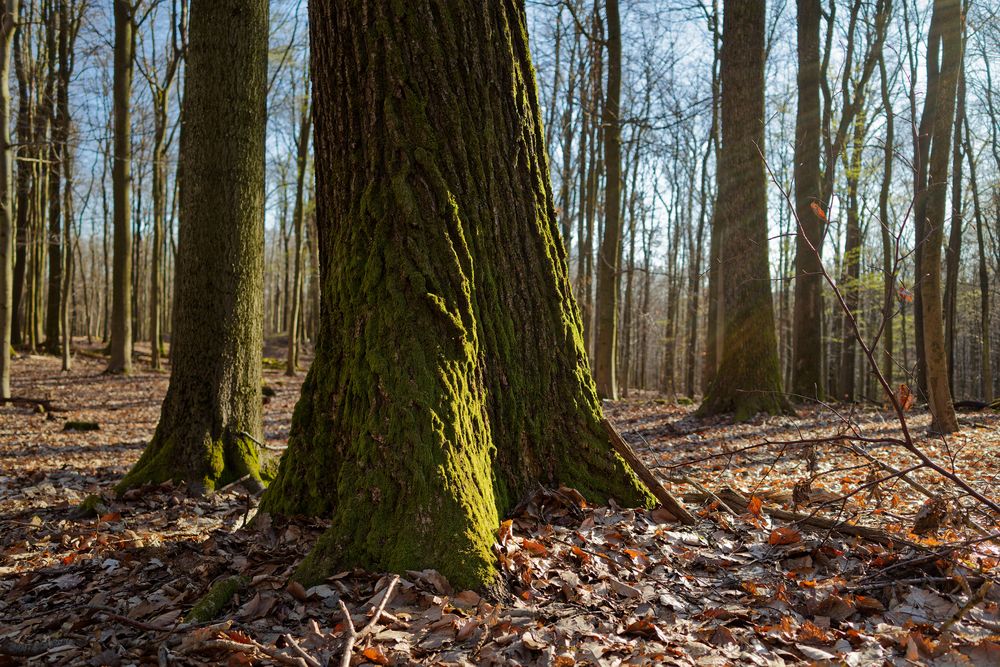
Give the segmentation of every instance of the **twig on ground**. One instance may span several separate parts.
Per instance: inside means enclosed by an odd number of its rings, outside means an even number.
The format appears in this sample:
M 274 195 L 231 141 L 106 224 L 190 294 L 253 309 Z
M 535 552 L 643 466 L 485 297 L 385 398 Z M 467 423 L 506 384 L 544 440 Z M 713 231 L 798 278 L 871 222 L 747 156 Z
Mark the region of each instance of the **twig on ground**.
M 980 587 L 974 595 L 970 597 L 966 603 L 958 610 L 944 623 L 940 629 L 941 634 L 948 631 L 953 625 L 959 621 L 973 608 L 984 600 L 992 587 L 993 582 L 987 579 Z

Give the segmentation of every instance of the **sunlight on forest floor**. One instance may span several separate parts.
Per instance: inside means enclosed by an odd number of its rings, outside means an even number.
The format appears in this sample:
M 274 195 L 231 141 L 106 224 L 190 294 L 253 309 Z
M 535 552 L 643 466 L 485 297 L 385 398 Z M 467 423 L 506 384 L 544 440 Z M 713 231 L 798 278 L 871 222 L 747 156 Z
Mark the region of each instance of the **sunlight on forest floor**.
M 954 554 L 945 545 L 975 540 L 976 534 L 954 508 L 921 536 L 910 532 L 925 509 L 924 498 L 897 479 L 871 485 L 874 465 L 835 444 L 811 448 L 787 443 L 843 431 L 846 421 L 826 409 L 803 409 L 799 417 L 766 418 L 738 425 L 694 418 L 692 408 L 645 397 L 607 405 L 608 415 L 644 460 L 700 516 L 698 526 L 679 527 L 666 512 L 586 507 L 571 490 L 537 492 L 498 533 L 497 552 L 511 598 L 489 601 L 470 591 L 454 591 L 436 571 L 408 572 L 394 589 L 384 616 L 359 644 L 358 653 L 370 664 L 675 664 L 679 665 L 784 664 L 830 660 L 855 665 L 912 661 L 998 665 L 1000 617 L 980 573 L 994 567 L 999 553 L 988 541 Z M 2 406 L 0 415 L 0 643 L 37 653 L 40 664 L 314 664 L 339 660 L 346 628 L 339 604 L 345 602 L 360 629 L 391 579 L 378 574 L 346 571 L 307 591 L 288 578 L 323 527 L 319 522 L 259 517 L 253 528 L 243 528 L 257 502 L 239 487 L 200 500 L 169 484 L 134 490 L 118 501 L 106 493 L 138 456 L 155 426 L 168 375 L 149 371 L 141 358 L 133 377 L 104 376 L 104 359 L 90 353 L 77 357 L 74 371 L 62 375 L 55 357 L 19 357 L 14 366 L 14 395 L 49 401 L 49 411 L 27 404 Z M 922 438 L 921 447 L 989 493 L 999 457 L 995 441 L 1000 417 L 989 412 L 963 416 L 963 432 L 945 442 Z M 303 375 L 286 379 L 281 369 L 265 368 L 265 381 L 277 391 L 265 406 L 267 443 L 283 445 Z M 186 623 L 184 617 L 214 583 L 235 575 L 244 577 L 213 623 Z M 867 526 L 890 543 L 779 519 L 772 514 L 782 509 Z M 867 436 L 893 434 L 898 426 L 885 411 L 865 406 L 851 420 Z M 106 492 L 100 518 L 75 519 L 72 511 L 88 494 Z M 898 468 L 909 464 L 902 452 L 869 451 Z M 917 410 L 910 421 L 918 436 L 926 430 L 927 415 Z M 63 430 L 68 422 L 96 422 L 97 431 Z M 730 504 L 750 499 L 730 513 L 697 485 Z M 948 491 L 929 476 L 915 475 L 934 491 Z

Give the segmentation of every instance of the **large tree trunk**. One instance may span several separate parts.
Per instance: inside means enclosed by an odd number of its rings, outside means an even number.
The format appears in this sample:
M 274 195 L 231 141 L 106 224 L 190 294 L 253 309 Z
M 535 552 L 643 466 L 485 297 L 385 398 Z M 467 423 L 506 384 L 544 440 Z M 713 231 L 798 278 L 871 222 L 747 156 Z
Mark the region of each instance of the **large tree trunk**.
M 114 158 L 112 172 L 113 206 L 113 287 L 110 356 L 107 371 L 113 373 L 130 373 L 132 365 L 132 240 L 130 195 L 131 185 L 131 152 L 130 101 L 134 59 L 135 31 L 132 0 L 114 0 L 115 33 L 113 98 L 114 132 Z
M 963 131 L 965 115 L 965 94 L 964 65 L 959 65 L 952 156 L 951 211 L 950 231 L 946 249 L 944 299 L 943 303 L 945 324 L 945 342 L 948 364 L 948 378 L 950 391 L 954 397 L 956 393 L 954 378 L 956 357 L 956 327 L 963 224 L 963 194 L 962 190 L 963 142 Z M 965 50 L 965 38 L 963 30 L 962 54 Z
M 13 168 L 13 149 L 10 142 L 10 103 L 11 99 L 9 82 L 12 44 L 14 40 L 18 21 L 18 0 L 0 0 L 0 400 L 10 398 L 11 333 L 13 302 L 15 221 L 13 207 L 15 199 Z
M 959 0 L 935 0 L 928 45 L 928 69 L 935 66 L 930 57 L 937 49 L 934 42 L 939 42 L 942 55 L 935 100 L 928 98 L 924 113 L 931 107 L 932 119 L 926 188 L 917 195 L 924 201 L 916 207 L 917 213 L 925 212 L 925 238 L 920 250 L 922 277 L 921 285 L 923 341 L 929 402 L 932 418 L 931 430 L 940 433 L 950 433 L 959 430 L 948 381 L 948 361 L 945 347 L 941 287 L 941 261 L 948 178 L 948 163 L 951 152 L 951 133 L 954 119 L 956 86 L 961 62 L 962 21 Z
M 316 582 L 346 564 L 393 571 L 434 567 L 459 587 L 488 586 L 496 580 L 496 560 L 491 550 L 500 517 L 538 483 L 576 487 L 592 502 L 648 503 L 649 497 L 612 448 L 600 422 L 600 408 L 585 357 L 579 313 L 573 299 L 550 186 L 522 3 L 425 0 L 406 3 L 360 2 L 310 4 L 315 136 L 317 212 L 324 308 L 316 355 L 295 411 L 289 446 L 276 479 L 262 500 L 264 511 L 323 515 L 333 522 L 299 570 L 298 578 Z
M 60 330 L 61 290 L 65 259 L 62 247 L 62 161 L 66 154 L 67 132 L 66 119 L 62 115 L 62 105 L 58 100 L 66 93 L 62 90 L 63 80 L 60 70 L 59 47 L 67 28 L 61 24 L 63 17 L 56 2 L 43 3 L 43 19 L 46 25 L 46 37 L 49 66 L 45 90 L 44 113 L 50 128 L 50 142 L 47 155 L 48 215 L 48 262 L 47 293 L 44 319 L 45 351 L 51 354 L 58 354 L 60 349 Z
M 603 235 L 598 255 L 597 278 L 594 374 L 599 396 L 610 399 L 618 398 L 616 363 L 617 348 L 618 276 L 621 253 L 622 228 L 621 215 L 621 143 L 619 114 L 621 85 L 621 33 L 617 0 L 606 0 L 608 73 L 606 96 L 602 114 L 606 173 L 604 211 L 605 215 Z
M 722 354 L 714 379 L 699 410 L 701 414 L 735 413 L 736 419 L 745 419 L 758 412 L 785 413 L 790 409 L 782 390 L 770 284 L 767 224 L 767 184 L 761 154 L 764 149 L 764 60 L 765 2 L 746 3 L 739 0 L 729 0 L 725 3 L 721 71 L 722 94 L 721 103 L 722 146 L 719 156 L 719 185 L 715 221 L 720 233 L 719 264 L 725 275 L 723 290 L 724 324 Z
M 792 374 L 793 394 L 797 399 L 823 398 L 822 343 L 822 317 L 818 316 L 823 310 L 823 281 L 820 252 L 824 233 L 824 221 L 813 209 L 814 204 L 823 207 L 820 171 L 820 135 L 821 127 L 820 104 L 820 0 L 798 0 L 798 47 L 796 139 L 794 150 L 795 209 L 800 228 L 796 232 Z
M 263 342 L 264 158 L 268 4 L 266 0 L 192 0 L 190 11 L 189 46 L 184 98 L 184 124 L 181 137 L 181 169 L 179 237 L 171 379 L 156 432 L 137 464 L 118 486 L 118 491 L 147 481 L 184 480 L 198 491 L 207 491 L 246 475 L 259 482 L 259 453 L 255 442 L 262 436 L 261 359 Z

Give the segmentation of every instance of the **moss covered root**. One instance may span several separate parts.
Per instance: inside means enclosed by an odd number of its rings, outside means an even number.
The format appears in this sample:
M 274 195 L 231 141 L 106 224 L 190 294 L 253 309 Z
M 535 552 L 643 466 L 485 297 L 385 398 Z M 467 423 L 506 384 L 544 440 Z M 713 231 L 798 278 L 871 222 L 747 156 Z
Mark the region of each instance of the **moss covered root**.
M 178 445 L 179 437 L 172 435 L 163 436 L 161 425 L 138 461 L 129 472 L 115 487 L 115 491 L 119 496 L 130 488 L 152 483 L 162 483 L 167 481 L 186 482 L 191 489 L 198 493 L 210 493 L 216 489 L 249 474 L 258 483 L 263 484 L 260 472 L 260 452 L 258 447 L 251 439 L 240 435 L 213 439 L 207 435 L 188 442 L 187 446 Z
M 229 603 L 240 589 L 249 583 L 245 577 L 234 575 L 225 578 L 214 583 L 206 594 L 198 600 L 187 615 L 186 620 L 198 623 L 204 623 L 216 618 Z

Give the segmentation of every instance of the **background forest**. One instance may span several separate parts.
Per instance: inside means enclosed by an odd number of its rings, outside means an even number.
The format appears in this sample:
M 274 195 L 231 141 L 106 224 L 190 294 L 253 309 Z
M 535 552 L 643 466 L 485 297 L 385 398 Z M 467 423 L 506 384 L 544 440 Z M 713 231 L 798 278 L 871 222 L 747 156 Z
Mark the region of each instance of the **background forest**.
M 703 394 L 716 362 L 709 336 L 718 299 L 711 296 L 712 238 L 718 145 L 720 14 L 718 3 L 628 2 L 621 7 L 620 160 L 617 217 L 607 214 L 606 92 L 609 61 L 603 9 L 585 2 L 528 2 L 528 18 L 556 204 L 590 356 L 597 352 L 601 318 L 614 309 L 617 391 L 646 390 L 692 399 Z M 105 2 L 26 0 L 22 9 L 26 22 L 13 44 L 12 123 L 18 196 L 12 343 L 21 350 L 59 352 L 66 321 L 74 337 L 106 343 L 111 333 L 113 256 L 112 12 Z M 829 222 L 822 260 L 848 296 L 864 335 L 871 336 L 882 321 L 887 264 L 898 253 L 896 310 L 881 344 L 893 361 L 883 367 L 901 382 L 915 378 L 918 358 L 914 325 L 916 138 L 924 101 L 928 3 L 903 0 L 887 3 L 841 1 L 817 5 L 820 13 L 822 166 L 832 185 L 822 204 Z M 954 398 L 991 400 L 1000 377 L 994 308 L 1000 252 L 998 185 L 1000 106 L 992 84 L 997 67 L 998 17 L 989 3 L 970 3 L 965 17 L 962 82 L 959 86 L 943 269 L 945 328 Z M 164 350 L 170 336 L 176 240 L 177 132 L 184 66 L 184 3 L 146 0 L 136 15 L 133 84 L 128 96 L 132 189 L 128 250 L 131 266 L 130 313 L 132 337 Z M 316 333 L 318 302 L 308 110 L 308 29 L 303 2 L 273 2 L 270 37 L 268 101 L 265 332 L 308 342 Z M 784 388 L 794 391 L 795 284 L 795 219 L 782 193 L 794 190 L 796 106 L 796 7 L 779 1 L 767 10 L 765 156 L 775 176 L 768 193 L 769 257 L 778 355 Z M 828 293 L 815 317 L 821 324 L 821 344 L 808 352 L 822 360 L 821 394 L 839 398 L 880 400 L 879 390 L 848 330 L 840 306 Z M 620 226 L 620 265 L 610 293 L 598 284 L 607 224 Z M 878 11 L 887 13 L 883 36 L 874 29 Z

